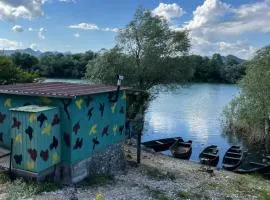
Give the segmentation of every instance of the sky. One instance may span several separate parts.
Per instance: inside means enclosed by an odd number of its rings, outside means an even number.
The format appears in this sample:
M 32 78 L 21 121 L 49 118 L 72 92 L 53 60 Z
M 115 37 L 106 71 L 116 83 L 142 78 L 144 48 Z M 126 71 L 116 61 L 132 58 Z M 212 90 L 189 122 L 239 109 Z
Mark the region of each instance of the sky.
M 0 49 L 11 50 L 16 49 L 31 48 L 35 50 L 46 51 L 73 52 L 71 53 L 84 52 L 88 50 L 98 51 L 103 48 L 111 49 L 116 43 L 115 39 L 120 29 L 125 27 L 132 19 L 137 8 L 141 6 L 151 11 L 153 15 L 159 16 L 167 20 L 171 29 L 177 31 L 188 30 L 192 46 L 191 53 L 205 56 L 209 56 L 215 53 L 220 53 L 224 55 L 232 54 L 245 59 L 250 59 L 258 49 L 270 44 L 270 0 L 170 0 L 0 0 Z

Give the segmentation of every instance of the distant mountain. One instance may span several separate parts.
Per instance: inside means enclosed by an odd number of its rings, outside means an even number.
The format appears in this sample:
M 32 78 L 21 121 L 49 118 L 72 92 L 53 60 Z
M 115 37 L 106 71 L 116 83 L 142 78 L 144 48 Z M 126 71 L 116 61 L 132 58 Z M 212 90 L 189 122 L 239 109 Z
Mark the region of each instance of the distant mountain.
M 246 60 L 240 58 L 233 55 L 228 55 L 226 56 L 221 56 L 224 63 L 229 59 L 235 60 L 236 62 L 241 63 L 245 62 Z
M 2 51 L 4 55 L 9 56 L 17 52 L 24 53 L 26 53 L 37 57 L 41 56 L 42 52 L 38 50 L 36 51 L 30 48 L 27 48 L 25 49 L 9 50 L 4 50 Z

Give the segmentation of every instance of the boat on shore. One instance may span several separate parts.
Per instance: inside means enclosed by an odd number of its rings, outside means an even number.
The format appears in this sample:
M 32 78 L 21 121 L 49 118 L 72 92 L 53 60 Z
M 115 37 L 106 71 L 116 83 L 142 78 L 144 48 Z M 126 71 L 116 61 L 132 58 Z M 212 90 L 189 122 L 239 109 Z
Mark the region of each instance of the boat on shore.
M 231 146 L 226 152 L 223 159 L 223 165 L 222 165 L 224 169 L 229 170 L 231 171 L 235 169 L 242 163 L 244 156 L 244 154 L 242 148 L 239 146 Z
M 202 164 L 210 165 L 212 166 L 216 166 L 218 164 L 219 160 L 219 151 L 217 145 L 211 145 L 209 146 L 208 146 L 201 152 L 199 156 L 200 162 Z
M 192 141 L 190 140 L 186 142 L 185 143 L 183 139 L 178 139 L 170 148 L 170 150 L 172 154 L 175 158 L 185 159 L 189 159 L 192 153 Z
M 243 174 L 258 173 L 269 173 L 270 171 L 270 165 L 268 164 L 261 163 L 255 162 L 247 162 L 249 163 L 244 163 L 240 165 L 237 169 L 234 170 L 234 172 Z
M 164 151 L 168 150 L 172 144 L 178 140 L 179 139 L 183 139 L 180 137 L 175 137 L 171 138 L 167 138 L 155 140 L 144 142 L 141 144 L 148 148 L 152 148 L 153 150 L 157 152 Z

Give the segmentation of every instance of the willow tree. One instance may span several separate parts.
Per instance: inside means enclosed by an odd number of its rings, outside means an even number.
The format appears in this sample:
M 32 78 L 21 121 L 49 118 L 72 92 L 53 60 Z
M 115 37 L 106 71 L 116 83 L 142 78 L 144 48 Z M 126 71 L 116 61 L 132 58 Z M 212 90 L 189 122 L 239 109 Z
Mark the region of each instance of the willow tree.
M 141 8 L 138 8 L 132 21 L 124 28 L 120 30 L 117 39 L 117 46 L 111 50 L 101 54 L 97 58 L 88 64 L 86 76 L 91 79 L 102 79 L 102 82 L 106 83 L 110 83 L 112 79 L 117 73 L 121 73 L 126 76 L 125 83 L 128 85 L 139 89 L 146 90 L 155 85 L 161 84 L 178 83 L 182 81 L 186 76 L 179 71 L 179 63 L 174 63 L 174 59 L 167 59 L 187 54 L 190 47 L 190 42 L 188 36 L 188 32 L 184 31 L 174 31 L 170 29 L 166 20 L 157 16 L 153 16 L 151 12 Z

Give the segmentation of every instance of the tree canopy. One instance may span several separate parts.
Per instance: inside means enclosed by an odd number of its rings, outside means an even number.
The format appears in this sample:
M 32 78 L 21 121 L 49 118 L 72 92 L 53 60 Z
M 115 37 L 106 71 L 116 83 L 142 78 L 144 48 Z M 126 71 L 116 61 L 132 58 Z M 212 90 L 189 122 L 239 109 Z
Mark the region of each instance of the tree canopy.
M 151 12 L 141 8 L 139 8 L 136 12 L 133 19 L 125 28 L 121 30 L 117 38 L 117 46 L 110 51 L 108 51 L 98 56 L 99 58 L 89 62 L 86 77 L 91 78 L 99 79 L 103 82 L 107 83 L 111 83 L 111 78 L 120 73 L 130 78 L 127 84 L 140 89 L 148 89 L 155 85 L 165 83 L 173 83 L 179 81 L 180 76 L 173 76 L 178 67 L 175 62 L 168 62 L 170 56 L 174 61 L 174 57 L 187 54 L 189 50 L 190 44 L 187 31 L 183 31 L 175 32 L 170 29 L 166 20 L 158 17 L 152 16 Z M 116 58 L 116 60 L 110 59 L 111 57 Z

